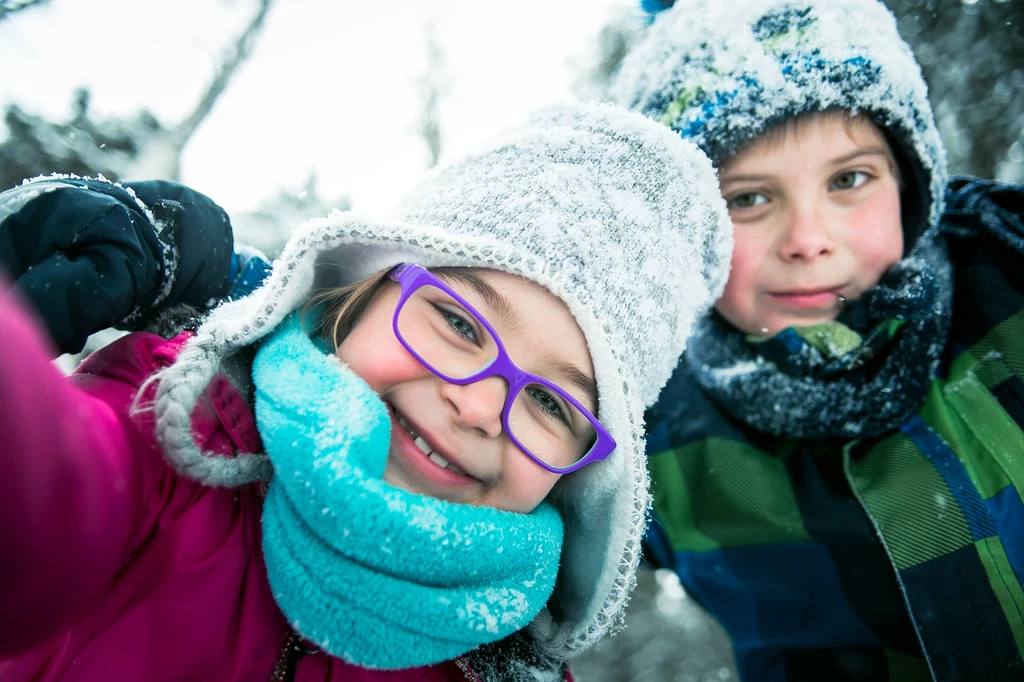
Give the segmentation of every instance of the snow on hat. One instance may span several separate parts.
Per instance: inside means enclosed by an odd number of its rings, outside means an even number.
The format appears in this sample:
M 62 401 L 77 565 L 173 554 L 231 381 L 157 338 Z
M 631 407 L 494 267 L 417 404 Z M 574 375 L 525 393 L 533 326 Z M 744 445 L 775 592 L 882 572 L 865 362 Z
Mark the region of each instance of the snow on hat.
M 922 231 L 936 226 L 942 213 L 946 170 L 945 156 L 927 97 L 927 86 L 910 48 L 899 36 L 893 14 L 877 0 L 697 0 L 643 0 L 645 10 L 658 12 L 644 39 L 624 58 L 611 89 L 615 101 L 660 121 L 696 143 L 718 165 L 771 126 L 800 114 L 837 108 L 866 113 L 888 134 L 904 175 L 904 226 L 908 247 L 916 242 Z
M 648 506 L 643 414 L 671 375 L 693 323 L 723 291 L 731 250 L 731 227 L 712 166 L 701 152 L 661 125 L 618 107 L 592 104 L 557 107 L 542 111 L 486 151 L 432 174 L 402 202 L 391 220 L 373 220 L 345 211 L 305 223 L 289 241 L 266 283 L 251 295 L 213 310 L 174 364 L 162 373 L 154 404 L 157 434 L 171 463 L 185 475 L 218 485 L 237 485 L 272 475 L 264 454 L 241 454 L 231 459 L 209 457 L 198 448 L 189 431 L 191 409 L 225 357 L 263 337 L 318 290 L 358 281 L 396 263 L 494 268 L 539 282 L 566 303 L 589 342 L 600 398 L 598 416 L 619 444 L 612 456 L 568 476 L 555 499 L 568 528 L 552 611 L 547 609 L 530 625 L 535 643 L 548 655 L 566 659 L 590 646 L 618 622 L 634 581 Z

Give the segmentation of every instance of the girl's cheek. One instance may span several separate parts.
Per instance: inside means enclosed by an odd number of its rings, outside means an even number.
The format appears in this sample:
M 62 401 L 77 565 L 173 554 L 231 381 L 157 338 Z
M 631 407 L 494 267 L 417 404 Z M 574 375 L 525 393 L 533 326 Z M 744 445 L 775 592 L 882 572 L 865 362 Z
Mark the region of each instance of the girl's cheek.
M 411 356 L 393 336 L 391 340 L 376 340 L 372 343 L 354 344 L 339 354 L 340 358 L 378 394 L 382 393 L 399 383 L 423 376 L 427 371 L 416 359 Z

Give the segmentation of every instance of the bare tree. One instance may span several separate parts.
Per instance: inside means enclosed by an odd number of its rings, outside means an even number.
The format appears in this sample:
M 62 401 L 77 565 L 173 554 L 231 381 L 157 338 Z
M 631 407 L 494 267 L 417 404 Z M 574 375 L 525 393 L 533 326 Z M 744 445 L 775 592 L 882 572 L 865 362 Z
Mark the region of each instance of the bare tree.
M 47 3 L 50 0 L 0 0 L 0 22 L 10 15 L 22 10 Z
M 608 87 L 620 63 L 628 52 L 643 36 L 645 27 L 639 7 L 620 6 L 615 9 L 596 37 L 587 54 L 574 59 L 577 75 L 573 87 L 576 96 L 583 100 L 608 98 Z
M 900 32 L 912 46 L 930 88 L 930 96 L 953 171 L 1024 183 L 1024 19 L 1024 2 L 1014 0 L 884 0 L 898 18 Z
M 222 54 L 212 80 L 190 114 L 174 127 L 165 127 L 148 111 L 142 110 L 130 117 L 99 119 L 91 114 L 89 92 L 82 88 L 75 93 L 74 116 L 70 122 L 56 123 L 26 112 L 16 105 L 9 105 L 3 115 L 10 134 L 0 145 L 0 189 L 13 186 L 25 178 L 52 172 L 92 175 L 101 174 L 111 179 L 158 178 L 180 180 L 180 160 L 183 149 L 252 51 L 274 0 L 258 0 L 256 11 L 242 32 Z M 5 5 L 16 5 L 20 8 L 47 0 L 0 0 Z
M 259 206 L 252 210 L 232 213 L 232 223 L 236 240 L 257 248 L 272 259 L 278 256 L 294 228 L 310 218 L 327 214 L 330 210 L 347 210 L 352 206 L 348 196 L 333 196 L 327 199 L 319 193 L 317 173 L 311 173 L 301 189 L 280 189 L 277 196 L 265 198 Z
M 428 154 L 428 168 L 434 167 L 438 162 L 442 151 L 443 139 L 440 111 L 440 105 L 447 96 L 450 88 L 447 64 L 433 24 L 428 24 L 424 30 L 427 50 L 427 68 L 420 81 L 422 108 L 419 130 L 427 146 Z
M 257 10 L 245 29 L 228 49 L 223 54 L 210 84 L 189 116 L 163 134 L 154 136 L 150 142 L 150 153 L 139 156 L 136 165 L 131 170 L 132 177 L 158 177 L 176 180 L 180 178 L 180 164 L 181 154 L 188 141 L 211 111 L 240 67 L 250 55 L 274 0 L 259 0 Z M 147 168 L 154 161 L 165 167 Z

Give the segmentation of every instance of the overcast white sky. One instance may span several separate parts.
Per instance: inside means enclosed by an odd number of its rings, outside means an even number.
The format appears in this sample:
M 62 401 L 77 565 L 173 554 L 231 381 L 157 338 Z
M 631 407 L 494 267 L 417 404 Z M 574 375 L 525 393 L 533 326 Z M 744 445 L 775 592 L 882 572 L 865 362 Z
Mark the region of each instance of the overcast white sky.
M 639 4 L 638 0 L 518 0 L 509 3 L 474 0 L 392 0 L 385 2 L 338 0 L 278 0 L 268 17 L 254 53 L 185 150 L 181 180 L 212 196 L 230 212 L 251 208 L 281 187 L 300 188 L 310 171 L 317 171 L 322 196 L 350 195 L 356 208 L 376 212 L 385 210 L 424 173 L 428 153 L 415 127 L 421 110 L 417 79 L 426 70 L 425 26 L 432 23 L 449 68 L 450 94 L 441 111 L 446 143 L 442 159 L 455 158 L 547 102 L 572 98 L 571 87 L 577 71 L 572 62 L 585 59 L 601 27 L 615 9 Z M 13 100 L 26 109 L 60 119 L 68 116 L 74 87 L 90 86 L 94 112 L 130 114 L 145 106 L 168 126 L 186 116 L 211 76 L 216 55 L 242 28 L 253 10 L 253 0 L 53 0 L 42 8 L 25 10 L 0 23 L 0 107 Z

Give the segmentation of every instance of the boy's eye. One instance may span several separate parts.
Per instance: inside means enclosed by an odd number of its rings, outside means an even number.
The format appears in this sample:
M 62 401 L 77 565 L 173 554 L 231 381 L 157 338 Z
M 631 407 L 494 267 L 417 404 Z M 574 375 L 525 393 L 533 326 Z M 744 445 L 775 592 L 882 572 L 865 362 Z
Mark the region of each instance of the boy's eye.
M 755 192 L 749 192 L 732 196 L 726 200 L 728 209 L 744 209 L 767 203 L 768 199 L 763 194 Z
M 859 186 L 868 180 L 869 176 L 865 173 L 861 171 L 849 171 L 836 176 L 831 185 L 830 189 L 839 190 L 851 189 Z

